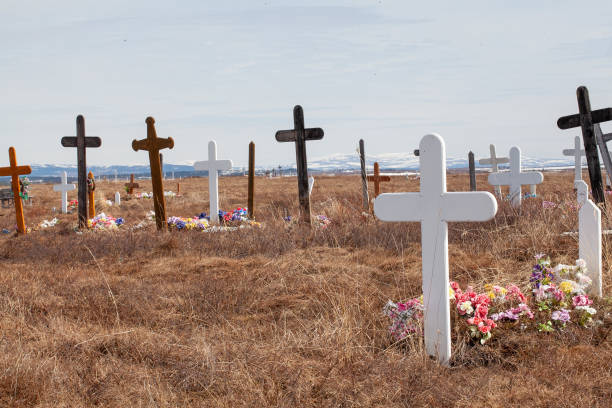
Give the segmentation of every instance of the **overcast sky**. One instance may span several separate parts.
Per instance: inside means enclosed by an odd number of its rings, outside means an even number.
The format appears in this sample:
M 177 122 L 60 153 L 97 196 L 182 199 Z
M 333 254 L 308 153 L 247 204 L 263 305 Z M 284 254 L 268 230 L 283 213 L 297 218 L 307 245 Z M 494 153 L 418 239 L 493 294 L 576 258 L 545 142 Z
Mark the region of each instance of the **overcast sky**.
M 499 153 L 506 153 L 511 145 L 519 145 L 525 155 L 535 157 L 560 157 L 562 148 L 571 147 L 579 130 L 560 131 L 556 126 L 558 116 L 577 112 L 575 87 L 587 85 L 594 108 L 612 106 L 612 1 L 403 1 L 227 1 L 185 0 L 178 2 L 108 0 L 100 1 L 47 1 L 1 0 L 0 11 L 0 166 L 8 161 L 7 147 L 15 145 L 20 163 L 73 163 L 77 153 L 60 145 L 61 136 L 75 134 L 75 115 L 85 115 L 87 134 L 102 136 L 102 148 L 88 150 L 88 163 L 97 165 L 147 163 L 147 154 L 131 150 L 131 139 L 146 137 L 145 116 L 156 118 L 159 137 L 173 136 L 176 148 L 163 152 L 167 163 L 206 159 L 207 141 L 217 140 L 220 157 L 245 165 L 251 139 L 256 143 L 258 165 L 295 163 L 294 144 L 275 142 L 275 130 L 293 128 L 292 109 L 295 104 L 303 105 L 307 127 L 323 127 L 325 139 L 307 143 L 309 158 L 354 151 L 360 137 L 366 141 L 366 153 L 411 152 L 425 133 L 437 132 L 446 140 L 448 156 L 465 156 L 472 149 L 478 158 L 488 153 L 488 143 L 495 143 Z

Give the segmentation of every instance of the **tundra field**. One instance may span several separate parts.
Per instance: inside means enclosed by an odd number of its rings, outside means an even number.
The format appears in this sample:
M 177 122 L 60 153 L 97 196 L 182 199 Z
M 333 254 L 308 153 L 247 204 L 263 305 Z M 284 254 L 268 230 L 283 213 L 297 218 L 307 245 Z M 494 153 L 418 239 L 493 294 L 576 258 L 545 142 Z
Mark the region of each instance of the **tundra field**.
M 282 220 L 285 214 L 298 215 L 296 178 L 256 179 L 255 212 L 263 227 L 224 232 L 177 231 L 157 233 L 154 225 L 131 231 L 153 207 L 151 200 L 125 200 L 124 183 L 96 182 L 97 211 L 126 219 L 119 232 L 73 232 L 77 214 L 60 215 L 61 224 L 25 235 L 0 234 L 0 406 L 82 407 L 89 406 L 139 407 L 171 406 L 216 407 L 491 406 L 609 407 L 612 402 L 612 355 L 611 242 L 603 236 L 604 298 L 594 300 L 600 325 L 590 330 L 573 325 L 560 332 L 546 333 L 509 326 L 496 329 L 486 345 L 472 345 L 466 332 L 454 323 L 452 367 L 446 369 L 424 355 L 422 340 L 413 338 L 397 344 L 388 333 L 389 319 L 381 313 L 384 303 L 421 295 L 420 223 L 384 223 L 362 213 L 359 176 L 317 176 L 311 199 L 313 215 L 324 214 L 333 221 L 327 228 L 308 230 Z M 521 215 L 502 202 L 494 220 L 483 223 L 449 223 L 450 279 L 480 289 L 487 283 L 516 283 L 527 295 L 535 253 L 548 253 L 553 263 L 573 264 L 578 256 L 577 237 L 560 233 L 578 230 L 572 172 L 546 172 L 544 184 L 538 186 L 538 197 L 524 200 Z M 208 178 L 181 179 L 181 197 L 167 198 L 167 216 L 192 216 L 208 210 Z M 49 185 L 31 185 L 35 204 L 24 207 L 28 227 L 53 218 L 52 207 L 60 208 L 60 195 Z M 220 178 L 220 208 L 227 210 L 246 206 L 247 177 Z M 382 185 L 382 192 L 419 191 L 418 178 L 395 177 Z M 468 174 L 448 174 L 448 191 L 467 191 Z M 0 209 L 0 228 L 14 229 L 14 209 Z M 101 198 L 113 199 L 115 191 L 122 191 L 121 207 L 106 206 Z M 612 209 L 602 211 L 602 229 L 612 229 Z M 477 174 L 478 186 L 491 190 L 484 174 Z M 542 199 L 564 204 L 556 208 L 543 208 Z M 176 181 L 165 181 L 165 190 L 176 190 Z M 140 181 L 142 191 L 151 192 L 150 182 Z

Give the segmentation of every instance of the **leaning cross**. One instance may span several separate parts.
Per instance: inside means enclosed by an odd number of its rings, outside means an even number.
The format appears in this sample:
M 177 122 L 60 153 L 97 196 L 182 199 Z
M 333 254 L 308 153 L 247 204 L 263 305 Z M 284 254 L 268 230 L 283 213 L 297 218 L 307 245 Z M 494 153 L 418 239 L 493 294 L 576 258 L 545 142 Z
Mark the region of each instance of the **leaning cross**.
M 232 168 L 232 160 L 217 160 L 217 147 L 215 141 L 210 141 L 208 147 L 208 160 L 196 162 L 194 164 L 194 169 L 198 171 L 204 170 L 208 170 L 209 186 L 210 220 L 214 224 L 219 224 L 219 211 L 218 188 L 218 171 L 229 170 Z
M 575 137 L 574 149 L 565 149 L 562 151 L 563 155 L 568 156 L 574 156 L 575 164 L 575 176 L 574 181 L 582 180 L 582 158 L 585 154 L 584 149 L 580 149 L 581 144 L 580 141 L 580 136 Z
M 96 215 L 95 208 L 95 198 L 94 194 L 95 188 L 95 181 L 93 173 L 89 171 L 87 179 L 88 189 L 88 213 L 89 219 L 93 219 Z
M 129 183 L 125 183 L 126 191 L 129 194 L 133 194 L 134 187 L 135 188 L 139 188 L 139 184 L 134 182 L 134 174 L 131 174 L 130 177 L 130 181 Z
M 369 181 L 374 181 L 375 193 L 374 198 L 378 197 L 380 194 L 380 183 L 383 182 L 388 182 L 392 179 L 388 176 L 381 176 L 380 173 L 379 166 L 378 162 L 374 162 L 374 175 L 372 176 L 368 176 L 367 179 Z
M 579 207 L 579 258 L 586 262 L 587 270 L 587 275 L 592 279 L 591 294 L 602 297 L 602 254 L 601 211 L 588 197 L 588 186 L 583 180 L 579 180 L 574 183 L 577 190 L 577 199 Z
M 25 222 L 23 212 L 23 205 L 19 194 L 20 192 L 20 184 L 19 175 L 31 174 L 31 166 L 18 166 L 14 147 L 9 147 L 9 158 L 10 166 L 6 167 L 0 168 L 0 176 L 11 176 L 11 185 L 14 198 L 13 200 L 15 209 L 17 226 L 17 231 L 20 233 L 26 233 Z
M 430 134 L 423 137 L 420 143 L 420 192 L 396 193 L 384 193 L 374 200 L 374 211 L 376 216 L 383 221 L 409 221 L 421 223 L 422 254 L 422 278 L 423 300 L 425 312 L 425 340 L 426 350 L 429 355 L 437 357 L 442 364 L 448 364 L 451 354 L 451 336 L 449 303 L 448 222 L 487 221 L 494 217 L 497 211 L 497 203 L 493 195 L 488 192 L 446 192 L 446 153 L 443 139 L 436 134 Z
M 296 161 L 298 185 L 299 199 L 302 215 L 302 222 L 309 225 L 311 224 L 310 199 L 308 192 L 308 173 L 307 169 L 306 140 L 321 140 L 325 134 L 321 128 L 304 128 L 304 117 L 301 105 L 296 105 L 293 110 L 294 124 L 294 129 L 277 131 L 275 137 L 278 142 L 295 142 L 296 154 Z
M 594 125 L 603 122 L 612 120 L 612 108 L 606 108 L 593 111 L 592 112 L 587 87 L 581 86 L 576 90 L 578 102 L 579 113 L 559 118 L 557 124 L 560 129 L 568 129 L 580 126 L 583 134 L 583 140 L 591 184 L 592 193 L 596 203 L 601 203 L 605 201 L 600 165 L 597 150 L 597 143 L 595 133 Z
M 76 189 L 76 186 L 73 184 L 67 184 L 67 173 L 64 171 L 61 178 L 61 183 L 53 186 L 53 190 L 57 192 L 61 192 L 61 212 L 65 215 L 67 212 L 67 198 L 68 192 Z
M 101 138 L 93 136 L 89 137 L 85 137 L 85 125 L 83 115 L 78 115 L 76 120 L 77 130 L 77 137 L 72 137 L 66 136 L 61 139 L 62 146 L 67 147 L 76 147 L 77 151 L 78 183 L 78 211 L 79 227 L 87 227 L 87 198 L 88 194 L 87 183 L 86 152 L 86 148 L 96 148 L 101 146 Z
M 607 142 L 612 140 L 612 134 L 605 134 L 603 133 L 599 124 L 595 124 L 594 127 L 595 136 L 597 144 L 598 144 L 602 159 L 604 163 L 604 167 L 606 168 L 607 178 L 607 185 L 610 185 L 609 178 L 610 174 L 612 174 L 612 162 L 611 158 L 610 153 L 607 147 Z
M 490 144 L 490 158 L 480 159 L 479 164 L 483 165 L 487 165 L 491 167 L 493 173 L 499 172 L 498 164 L 510 163 L 508 157 L 496 157 L 495 145 Z M 494 191 L 497 196 L 501 197 L 501 187 L 498 185 L 494 185 Z
M 508 185 L 511 202 L 513 207 L 520 208 L 521 204 L 522 194 L 521 189 L 522 185 L 533 185 L 542 183 L 543 179 L 543 176 L 541 172 L 521 172 L 521 150 L 517 147 L 512 147 L 510 150 L 510 172 L 502 172 L 490 173 L 488 177 L 488 182 L 493 185 Z
M 132 147 L 134 151 L 143 150 L 148 151 L 149 156 L 151 176 L 153 191 L 154 207 L 157 229 L 161 230 L 166 228 L 166 219 L 165 202 L 162 177 L 161 176 L 161 166 L 159 158 L 159 150 L 167 148 L 173 149 L 174 145 L 173 137 L 163 138 L 158 138 L 156 132 L 154 125 L 155 121 L 153 117 L 147 117 L 145 121 L 147 125 L 147 138 L 140 140 L 133 140 Z

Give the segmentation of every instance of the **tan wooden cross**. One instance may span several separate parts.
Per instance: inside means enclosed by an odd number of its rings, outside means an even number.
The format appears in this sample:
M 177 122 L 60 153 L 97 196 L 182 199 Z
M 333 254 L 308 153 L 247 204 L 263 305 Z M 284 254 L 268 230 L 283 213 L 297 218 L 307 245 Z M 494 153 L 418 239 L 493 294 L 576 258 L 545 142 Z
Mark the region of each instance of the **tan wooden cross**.
M 126 190 L 128 194 L 133 194 L 134 187 L 135 188 L 139 188 L 139 184 L 134 182 L 134 174 L 131 174 L 130 177 L 130 181 L 129 183 L 125 183 Z
M 19 175 L 31 174 L 31 166 L 17 166 L 17 161 L 14 147 L 9 147 L 9 157 L 10 167 L 4 167 L 0 168 L 0 176 L 11 176 L 11 185 L 14 197 L 14 205 L 16 214 L 17 230 L 20 233 L 26 233 L 25 221 L 24 219 L 22 202 L 19 194 L 20 192 L 20 188 Z
M 95 199 L 94 195 L 95 185 L 95 181 L 93 173 L 89 170 L 87 183 L 88 187 L 88 215 L 89 219 L 93 219 L 96 215 L 95 208 Z
M 374 174 L 373 176 L 369 176 L 367 177 L 368 181 L 370 181 L 374 182 L 375 192 L 374 198 L 375 197 L 376 199 L 380 193 L 380 183 L 383 182 L 388 182 L 392 179 L 388 176 L 380 176 L 380 173 L 379 166 L 378 162 L 374 162 Z
M 153 198 L 157 229 L 160 230 L 166 229 L 167 224 L 165 206 L 165 202 L 161 170 L 161 166 L 159 154 L 159 150 L 167 148 L 173 149 L 174 145 L 173 137 L 163 138 L 158 138 L 156 132 L 154 125 L 155 121 L 152 117 L 146 117 L 147 131 L 147 138 L 140 140 L 133 140 L 132 147 L 134 151 L 144 150 L 149 152 L 150 167 L 153 190 Z

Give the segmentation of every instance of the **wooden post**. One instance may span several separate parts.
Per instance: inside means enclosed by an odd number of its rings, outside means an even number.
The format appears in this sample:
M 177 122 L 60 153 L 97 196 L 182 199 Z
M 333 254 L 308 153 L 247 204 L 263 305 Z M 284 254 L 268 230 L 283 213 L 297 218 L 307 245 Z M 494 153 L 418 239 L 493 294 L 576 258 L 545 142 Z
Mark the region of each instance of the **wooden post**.
M 249 162 L 248 185 L 248 215 L 249 219 L 254 219 L 254 186 L 255 164 L 255 144 L 251 141 L 249 144 Z
M 362 190 L 362 204 L 364 210 L 369 211 L 369 198 L 368 191 L 367 176 L 365 158 L 364 142 L 363 139 L 360 139 L 359 144 L 359 152 L 361 168 Z
M 145 121 L 147 125 L 147 138 L 140 140 L 133 140 L 132 147 L 134 151 L 144 150 L 149 152 L 150 167 L 153 190 L 153 195 L 156 224 L 158 230 L 166 230 L 167 224 L 165 206 L 165 200 L 163 186 L 163 181 L 161 175 L 161 165 L 159 155 L 159 150 L 166 148 L 174 148 L 174 142 L 172 138 L 158 138 L 156 132 L 154 125 L 155 121 L 153 117 L 147 117 Z
M 87 183 L 88 185 L 88 215 L 89 219 L 93 219 L 96 215 L 95 208 L 95 198 L 94 194 L 95 186 L 95 181 L 93 173 L 89 170 Z
M 160 167 L 162 178 L 165 178 L 163 166 L 163 155 L 161 152 L 159 153 Z
M 557 124 L 560 129 L 567 129 L 580 126 L 583 134 L 583 141 L 591 185 L 592 193 L 596 203 L 605 203 L 603 184 L 597 148 L 594 125 L 603 122 L 612 120 L 612 108 L 606 108 L 593 111 L 592 112 L 587 87 L 581 86 L 576 90 L 579 110 L 580 113 L 559 118 Z
M 134 182 L 134 174 L 130 174 L 130 181 L 129 183 L 125 183 L 125 185 L 127 188 L 127 193 L 129 194 L 133 194 L 134 187 L 135 188 L 139 188 L 139 184 Z
M 380 173 L 379 166 L 378 162 L 374 162 L 374 176 L 368 176 L 368 180 L 374 182 L 375 192 L 374 198 L 379 197 L 380 193 L 380 182 L 388 182 L 391 180 L 389 176 L 380 176 Z
M 66 136 L 61 139 L 62 146 L 67 147 L 75 147 L 77 151 L 78 181 L 78 210 L 79 228 L 87 227 L 88 208 L 87 203 L 88 197 L 87 178 L 86 155 L 86 148 L 96 148 L 101 146 L 101 139 L 95 136 L 89 137 L 85 137 L 85 129 L 84 118 L 82 115 L 78 115 L 76 120 L 77 136 L 73 137 Z
M 470 191 L 476 191 L 476 182 L 475 169 L 474 154 L 471 150 L 468 154 L 469 169 Z
M 177 182 L 177 196 L 180 196 L 180 184 L 181 183 Z
M 19 175 L 31 174 L 31 166 L 18 166 L 17 164 L 16 153 L 14 147 L 9 147 L 9 160 L 10 166 L 6 167 L 0 168 L 0 176 L 11 176 L 11 186 L 13 193 L 13 198 L 16 216 L 17 232 L 25 234 L 26 232 L 25 220 L 24 218 L 22 201 L 20 195 L 20 186 Z
M 301 105 L 296 105 L 293 110 L 294 124 L 294 129 L 290 130 L 283 130 L 276 132 L 275 138 L 279 142 L 295 142 L 299 201 L 301 209 L 301 220 L 304 224 L 311 225 L 310 198 L 308 192 L 308 173 L 307 168 L 306 145 L 306 140 L 321 140 L 325 134 L 321 128 L 311 128 L 305 129 L 304 124 L 304 117 Z

